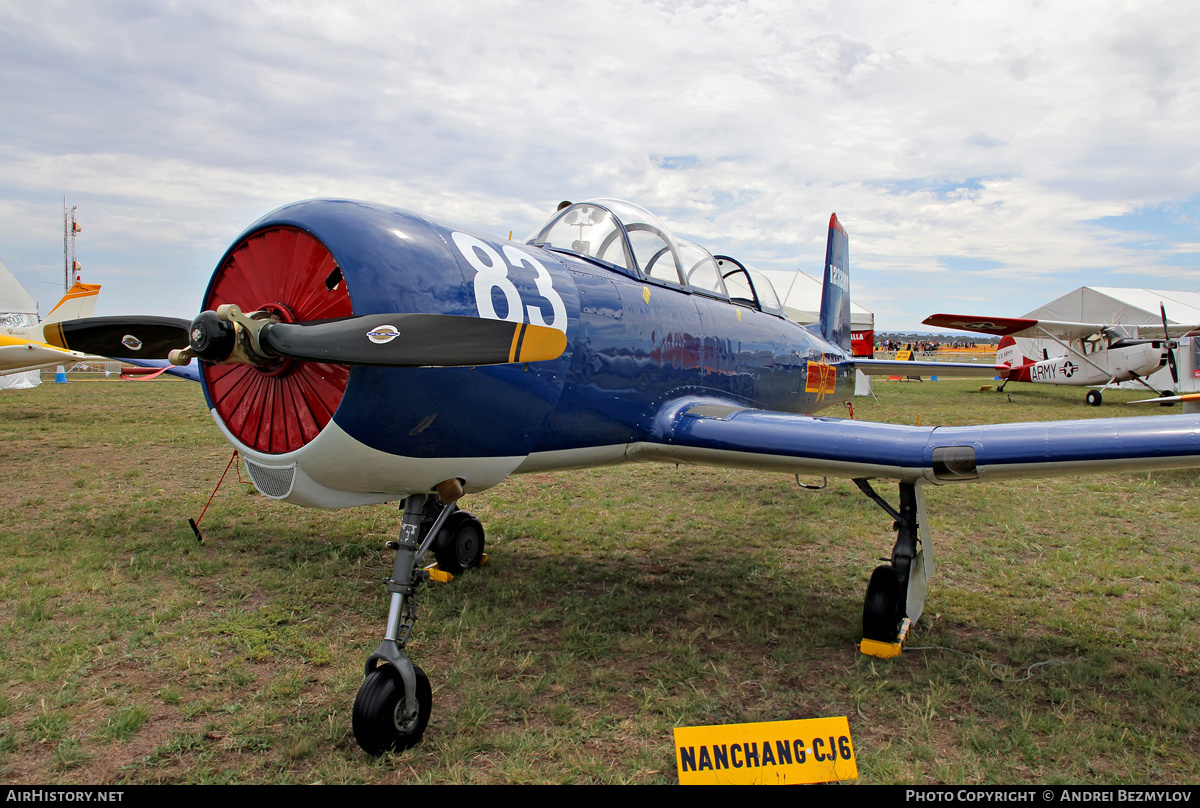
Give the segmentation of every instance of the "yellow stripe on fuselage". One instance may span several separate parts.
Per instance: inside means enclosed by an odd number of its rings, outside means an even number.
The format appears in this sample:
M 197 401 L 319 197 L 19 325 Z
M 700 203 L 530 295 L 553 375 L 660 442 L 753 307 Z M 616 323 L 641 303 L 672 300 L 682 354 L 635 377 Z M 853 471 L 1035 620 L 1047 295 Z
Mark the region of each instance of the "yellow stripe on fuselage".
M 59 349 L 62 346 L 54 346 L 38 341 L 25 338 L 4 335 L 0 335 L 0 346 L 6 347 L 9 346 L 18 346 L 31 345 L 40 347 L 53 348 Z

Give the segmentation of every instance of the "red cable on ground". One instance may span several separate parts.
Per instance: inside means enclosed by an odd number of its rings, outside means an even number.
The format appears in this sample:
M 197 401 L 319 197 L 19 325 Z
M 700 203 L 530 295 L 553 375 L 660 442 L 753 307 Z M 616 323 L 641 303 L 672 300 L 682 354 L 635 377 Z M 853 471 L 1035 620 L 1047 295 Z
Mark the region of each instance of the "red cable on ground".
M 200 515 L 196 520 L 188 519 L 189 524 L 191 528 L 196 536 L 198 542 L 202 542 L 203 539 L 198 527 L 199 522 L 203 519 L 208 507 L 211 503 L 231 467 L 238 456 L 238 451 L 235 449 L 227 466 L 203 509 Z M 239 481 L 240 479 L 240 465 L 239 467 Z

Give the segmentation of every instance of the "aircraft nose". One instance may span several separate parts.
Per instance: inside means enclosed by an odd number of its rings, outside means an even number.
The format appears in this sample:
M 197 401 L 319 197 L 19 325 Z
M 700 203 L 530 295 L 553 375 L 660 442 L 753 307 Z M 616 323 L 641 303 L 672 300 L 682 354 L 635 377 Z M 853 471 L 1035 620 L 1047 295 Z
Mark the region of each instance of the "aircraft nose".
M 193 324 L 193 332 L 200 328 L 199 340 L 214 356 L 231 348 L 226 327 L 210 322 L 221 305 L 232 304 L 247 312 L 267 311 L 286 323 L 349 317 L 353 314 L 349 292 L 336 259 L 319 239 L 297 227 L 278 225 L 251 232 L 234 244 L 215 272 L 203 304 L 204 313 Z M 212 409 L 233 436 L 247 447 L 270 455 L 295 451 L 314 439 L 331 419 L 345 393 L 350 368 L 321 362 L 287 361 L 259 366 L 248 364 L 202 364 L 202 376 Z

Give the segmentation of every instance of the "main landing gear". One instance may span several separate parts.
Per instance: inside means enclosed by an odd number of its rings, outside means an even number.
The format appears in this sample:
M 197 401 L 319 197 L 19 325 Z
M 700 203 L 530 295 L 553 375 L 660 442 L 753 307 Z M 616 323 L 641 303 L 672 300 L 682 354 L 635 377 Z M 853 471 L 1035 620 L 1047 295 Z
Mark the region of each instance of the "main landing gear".
M 867 479 L 854 479 L 859 489 L 894 519 L 897 538 L 889 563 L 877 567 L 871 575 L 864 604 L 862 653 L 877 656 L 889 657 L 899 655 L 909 629 L 919 618 L 923 610 L 928 580 L 934 569 L 932 546 L 928 540 L 923 491 L 913 483 L 899 483 L 900 499 L 899 510 L 895 509 L 876 493 Z
M 372 755 L 405 750 L 420 742 L 431 715 L 432 691 L 427 675 L 407 657 L 405 647 L 417 617 L 417 590 L 430 579 L 430 570 L 418 566 L 425 553 L 432 548 L 440 570 L 454 575 L 481 563 L 484 549 L 484 532 L 479 520 L 469 513 L 458 510 L 455 503 L 462 494 L 461 484 L 454 480 L 438 486 L 440 497 L 423 493 L 405 498 L 399 540 L 388 542 L 387 546 L 396 552 L 391 578 L 386 581 L 391 597 L 388 619 L 383 640 L 365 663 L 365 679 L 358 692 L 352 714 L 353 731 L 360 748 Z

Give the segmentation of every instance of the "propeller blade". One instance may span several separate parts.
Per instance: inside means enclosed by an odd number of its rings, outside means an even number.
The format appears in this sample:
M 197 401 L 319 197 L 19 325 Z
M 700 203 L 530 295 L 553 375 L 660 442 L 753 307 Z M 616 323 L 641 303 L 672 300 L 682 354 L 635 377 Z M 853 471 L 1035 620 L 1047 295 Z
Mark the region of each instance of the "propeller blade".
M 298 323 L 272 323 L 263 327 L 259 338 L 264 348 L 288 358 L 347 365 L 365 365 L 403 367 L 434 366 L 471 366 L 552 360 L 561 355 L 566 348 L 566 335 L 561 331 L 548 327 L 475 317 L 410 313 L 359 316 L 338 320 Z
M 1163 396 L 1154 398 L 1144 399 L 1127 402 L 1125 403 L 1129 404 L 1152 403 L 1165 404 L 1180 402 L 1200 401 L 1200 393 L 1191 393 L 1172 396 Z
M 1160 310 L 1163 324 L 1165 345 L 1167 349 L 1167 356 L 1168 364 L 1173 381 L 1177 389 L 1179 382 L 1179 377 L 1176 359 L 1169 333 L 1168 323 L 1164 304 L 1160 301 Z
M 63 321 L 45 325 L 43 329 L 43 337 L 46 343 L 60 348 L 117 359 L 165 359 L 170 350 L 188 345 L 190 322 L 184 319 L 153 316 L 112 316 L 108 317 L 92 317 Z

